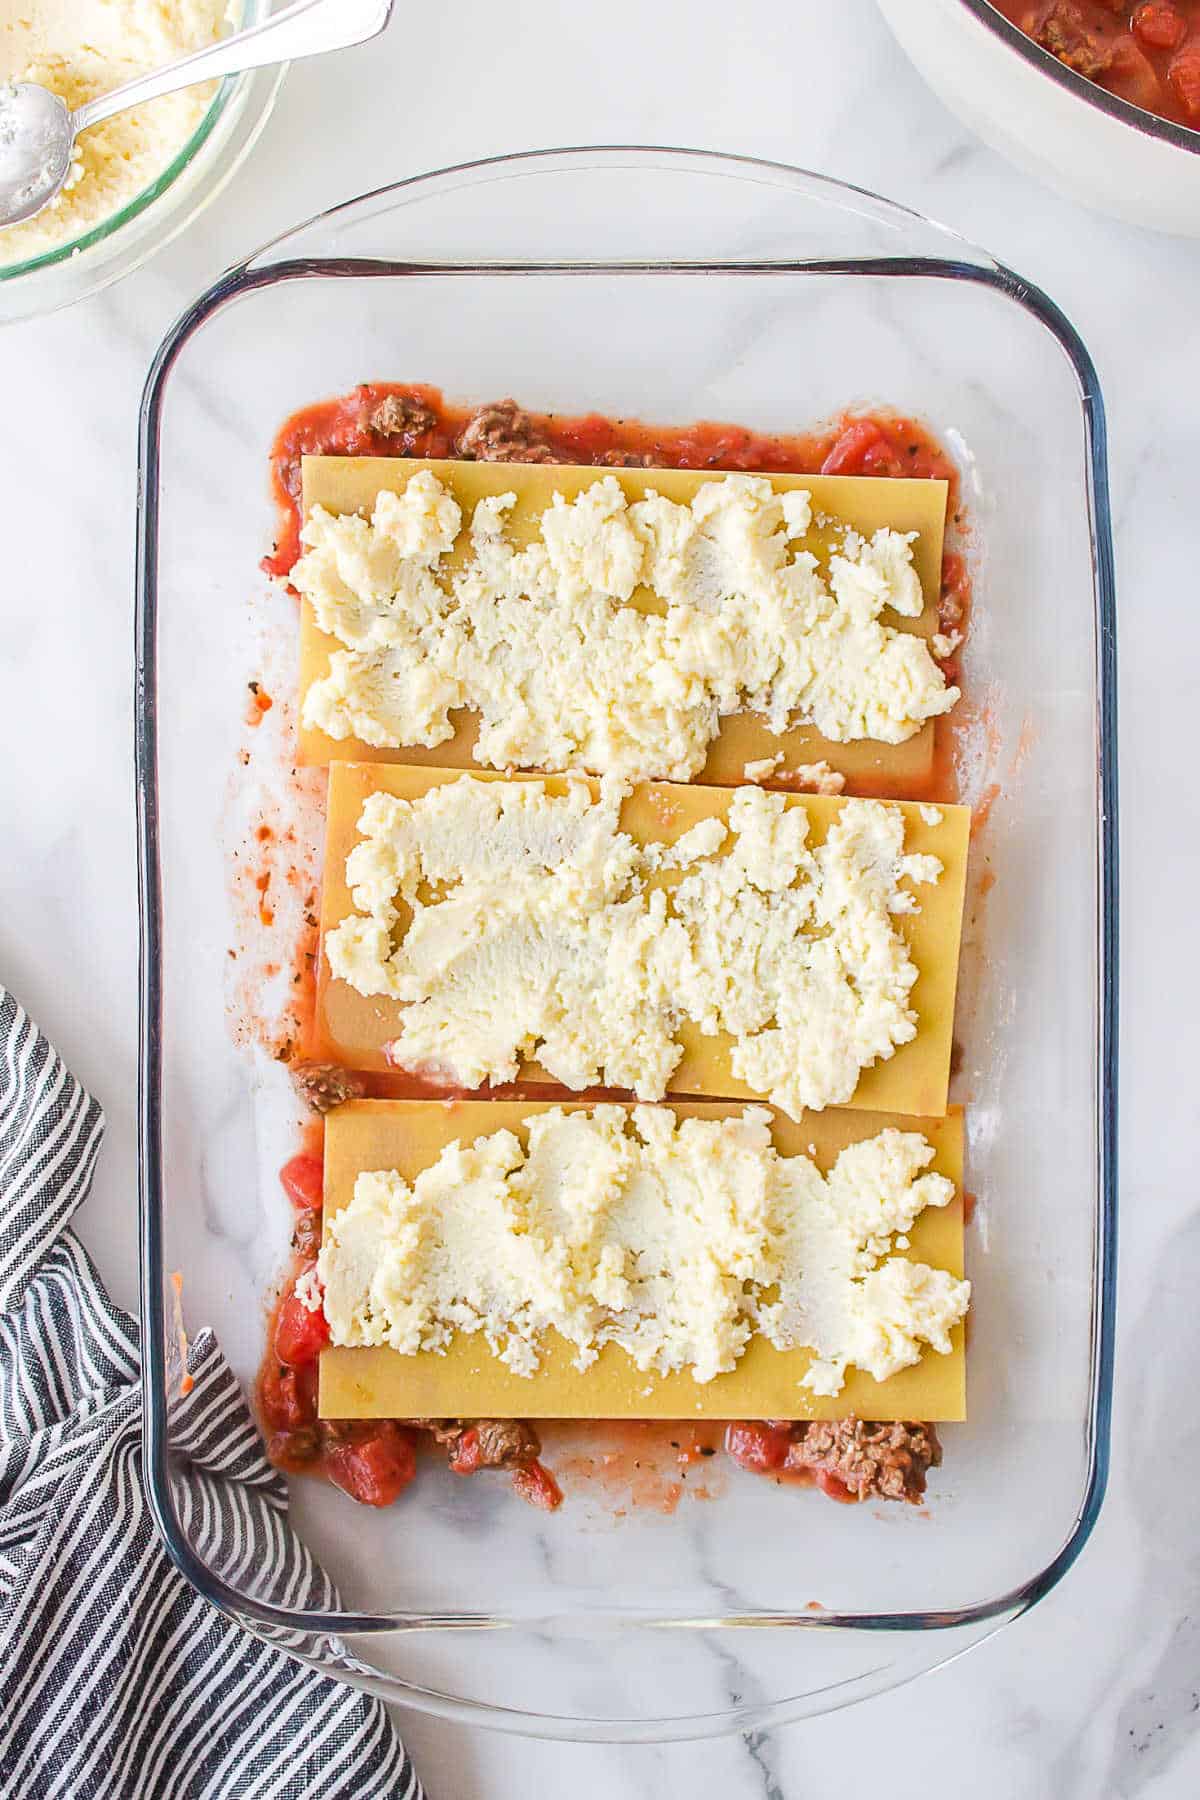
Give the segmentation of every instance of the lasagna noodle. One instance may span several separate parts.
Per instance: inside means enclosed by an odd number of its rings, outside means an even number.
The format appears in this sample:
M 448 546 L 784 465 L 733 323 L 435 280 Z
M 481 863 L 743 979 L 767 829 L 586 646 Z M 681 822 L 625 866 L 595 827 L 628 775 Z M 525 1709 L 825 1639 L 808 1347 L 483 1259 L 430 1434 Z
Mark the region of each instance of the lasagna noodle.
M 915 891 L 920 911 L 895 916 L 895 927 L 906 942 L 919 973 L 908 1000 L 919 1020 L 916 1036 L 860 1075 L 850 1106 L 937 1117 L 946 1110 L 970 815 L 967 807 L 937 807 L 938 823 L 930 823 L 917 803 L 893 802 L 905 813 L 905 853 L 931 853 L 944 865 L 936 884 L 921 884 Z M 356 911 L 346 882 L 346 858 L 359 840 L 358 823 L 366 796 L 380 790 L 412 801 L 439 785 L 464 778 L 459 770 L 339 763 L 331 765 L 321 922 L 322 937 Z M 360 995 L 347 981 L 332 979 L 323 953 L 318 973 L 317 1055 L 353 1068 L 388 1071 L 384 1046 L 399 1035 L 403 1007 L 397 1000 Z M 731 790 L 688 784 L 650 783 L 637 786 L 623 803 L 619 826 L 640 844 L 673 843 L 700 820 L 727 815 Z M 688 1019 L 676 1033 L 684 1052 L 668 1083 L 668 1094 L 763 1100 L 763 1095 L 732 1074 L 733 1039 L 726 1035 L 706 1036 Z M 819 842 L 844 800 L 826 796 L 788 795 L 786 805 L 803 807 L 808 814 L 810 842 Z M 520 1092 L 565 1092 L 535 1061 L 522 1066 Z M 508 777 L 544 781 L 549 794 L 562 794 L 576 777 Z M 476 770 L 469 780 L 504 780 L 500 773 Z M 413 1077 L 396 1075 L 409 1092 L 422 1090 Z M 649 877 L 652 885 L 676 879 L 665 873 Z
M 962 1420 L 966 1417 L 964 1327 L 953 1329 L 949 1356 L 927 1350 L 919 1362 L 880 1382 L 852 1368 L 839 1395 L 819 1396 L 798 1385 L 812 1358 L 808 1350 L 779 1351 L 758 1334 L 752 1337 L 734 1369 L 699 1385 L 687 1371 L 665 1376 L 641 1372 L 619 1346 L 608 1344 L 584 1372 L 573 1367 L 574 1348 L 552 1331 L 545 1335 L 539 1371 L 519 1376 L 491 1354 L 481 1333 L 454 1337 L 444 1353 L 400 1354 L 388 1348 L 331 1348 L 320 1356 L 319 1412 L 329 1418 L 739 1418 Z M 325 1144 L 325 1215 L 327 1222 L 352 1200 L 356 1176 L 364 1170 L 393 1169 L 410 1182 L 450 1144 L 508 1128 L 524 1140 L 524 1121 L 547 1106 L 522 1102 L 366 1101 L 349 1102 L 329 1115 Z M 922 1134 L 936 1153 L 930 1168 L 953 1182 L 956 1196 L 945 1208 L 928 1207 L 913 1224 L 909 1250 L 895 1252 L 963 1276 L 962 1117 L 957 1109 L 942 1119 L 911 1119 L 830 1109 L 795 1120 L 774 1112 L 771 1137 L 780 1155 L 809 1155 L 826 1173 L 842 1149 L 892 1126 Z M 671 1107 L 678 1117 L 720 1118 L 741 1112 L 739 1105 L 679 1101 Z
M 690 503 L 702 483 L 723 478 L 729 471 L 638 470 L 382 458 L 304 457 L 302 503 L 305 517 L 317 504 L 332 514 L 372 510 L 379 491 L 401 492 L 417 469 L 431 469 L 453 494 L 464 512 L 464 528 L 446 566 L 455 570 L 467 557 L 470 517 L 478 500 L 513 490 L 518 505 L 505 517 L 505 534 L 521 549 L 536 536 L 540 518 L 557 491 L 570 501 L 598 479 L 614 476 L 631 502 L 652 488 L 674 503 Z M 723 719 L 698 780 L 723 785 L 741 784 L 745 764 L 784 754 L 782 768 L 766 785 L 786 786 L 786 771 L 823 760 L 865 791 L 896 795 L 926 791 L 932 774 L 936 723 L 930 721 L 904 743 L 893 745 L 864 740 L 839 744 L 800 724 L 778 737 L 753 713 L 734 713 Z M 814 509 L 868 537 L 881 527 L 918 532 L 912 560 L 927 602 L 916 620 L 885 611 L 886 624 L 930 638 L 936 631 L 947 483 L 929 480 L 807 475 L 769 475 L 776 491 L 810 491 Z M 453 716 L 455 735 L 436 747 L 379 748 L 353 738 L 338 740 L 303 724 L 299 731 L 300 761 L 313 766 L 344 759 L 475 769 L 476 714 L 464 709 Z M 318 629 L 307 601 L 301 607 L 300 693 L 326 674 L 338 641 Z M 814 523 L 803 543 L 821 558 L 829 537 Z M 647 611 L 661 606 L 646 590 L 638 590 L 629 603 Z

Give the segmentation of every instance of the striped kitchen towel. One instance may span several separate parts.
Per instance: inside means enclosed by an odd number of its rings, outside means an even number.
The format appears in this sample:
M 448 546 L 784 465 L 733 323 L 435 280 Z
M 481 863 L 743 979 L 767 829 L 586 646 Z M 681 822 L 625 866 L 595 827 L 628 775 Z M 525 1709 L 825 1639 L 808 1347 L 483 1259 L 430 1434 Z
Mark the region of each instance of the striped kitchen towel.
M 381 1704 L 294 1661 L 214 1610 L 175 1570 L 159 1541 L 142 1490 L 138 1338 L 134 1322 L 111 1302 L 68 1220 L 88 1191 L 103 1132 L 103 1114 L 13 998 L 0 987 L 0 1795 L 11 1800 L 420 1800 L 422 1788 Z M 237 1529 L 293 1604 L 331 1604 L 330 1582 L 287 1525 L 285 1483 L 266 1459 L 239 1387 L 210 1332 L 199 1334 L 187 1364 L 194 1381 L 175 1427 L 197 1535 Z

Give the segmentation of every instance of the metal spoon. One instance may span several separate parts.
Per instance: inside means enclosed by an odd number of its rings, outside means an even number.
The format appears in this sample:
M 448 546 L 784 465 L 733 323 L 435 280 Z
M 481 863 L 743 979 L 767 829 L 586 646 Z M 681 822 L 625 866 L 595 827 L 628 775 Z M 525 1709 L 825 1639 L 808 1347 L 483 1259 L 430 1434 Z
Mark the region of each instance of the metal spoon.
M 227 37 L 164 68 L 137 79 L 72 111 L 58 95 L 35 83 L 0 84 L 0 229 L 27 220 L 42 210 L 60 190 L 70 171 L 76 135 L 116 114 L 191 85 L 360 43 L 378 35 L 387 23 L 395 0 L 297 0 L 260 24 Z

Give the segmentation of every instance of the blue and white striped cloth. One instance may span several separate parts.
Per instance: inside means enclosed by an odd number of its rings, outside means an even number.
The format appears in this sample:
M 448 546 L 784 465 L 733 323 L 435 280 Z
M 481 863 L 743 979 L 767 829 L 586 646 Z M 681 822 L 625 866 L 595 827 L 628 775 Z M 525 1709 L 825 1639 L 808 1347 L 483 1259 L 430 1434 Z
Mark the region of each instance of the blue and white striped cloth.
M 421 1786 L 381 1704 L 295 1662 L 216 1612 L 176 1571 L 160 1545 L 142 1490 L 138 1340 L 134 1322 L 110 1301 L 83 1246 L 66 1225 L 89 1188 L 104 1129 L 103 1114 L 12 997 L 0 987 L 0 1796 L 13 1800 L 421 1800 Z M 330 1604 L 331 1584 L 287 1525 L 285 1482 L 268 1463 L 239 1387 L 210 1332 L 201 1332 L 187 1363 L 195 1383 L 173 1427 L 201 1534 L 237 1527 L 259 1560 L 274 1559 L 279 1587 L 295 1603 Z

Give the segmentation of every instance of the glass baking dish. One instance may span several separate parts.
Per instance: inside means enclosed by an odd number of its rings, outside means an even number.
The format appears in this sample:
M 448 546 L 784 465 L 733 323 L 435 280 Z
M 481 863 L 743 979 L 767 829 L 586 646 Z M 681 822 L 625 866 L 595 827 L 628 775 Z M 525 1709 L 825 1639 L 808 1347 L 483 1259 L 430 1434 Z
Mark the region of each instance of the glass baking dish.
M 142 412 L 137 660 L 142 952 L 141 1183 L 147 1473 L 160 1528 L 179 1567 L 214 1603 L 345 1680 L 426 1709 L 544 1735 L 604 1739 L 695 1737 L 818 1713 L 913 1678 L 1021 1614 L 1062 1578 L 1091 1532 L 1106 1484 L 1114 1311 L 1116 1007 L 1114 601 L 1103 410 L 1093 366 L 1077 335 L 1047 297 L 947 231 L 872 196 L 780 165 L 680 151 L 610 148 L 507 157 L 396 184 L 311 221 L 226 275 L 179 320 L 154 361 Z M 229 862 L 261 809 L 291 806 L 311 831 L 313 780 L 286 763 L 295 615 L 255 570 L 274 528 L 265 470 L 271 436 L 290 410 L 368 379 L 427 380 L 463 401 L 514 394 L 529 407 L 799 430 L 850 405 L 883 404 L 926 421 L 951 447 L 962 473 L 975 597 L 958 759 L 964 794 L 991 812 L 975 843 L 957 1027 L 965 1052 L 955 1094 L 968 1102 L 969 1272 L 976 1287 L 969 1353 L 970 1423 L 948 1428 L 928 1507 L 839 1507 L 721 1466 L 708 1500 L 685 1498 L 674 1513 L 608 1507 L 585 1487 L 548 1517 L 517 1502 L 504 1481 L 454 1481 L 430 1471 L 404 1502 L 376 1514 L 315 1481 L 291 1482 L 292 1516 L 339 1586 L 338 1609 L 306 1610 L 243 1561 L 241 1544 L 194 1539 L 168 1395 L 178 1383 L 170 1272 L 182 1269 L 188 1325 L 210 1324 L 247 1387 L 263 1349 L 264 1297 L 284 1266 L 289 1215 L 275 1172 L 295 1146 L 296 1109 L 285 1074 L 264 1049 L 237 1045 Z M 271 688 L 283 780 L 244 765 L 246 680 Z

